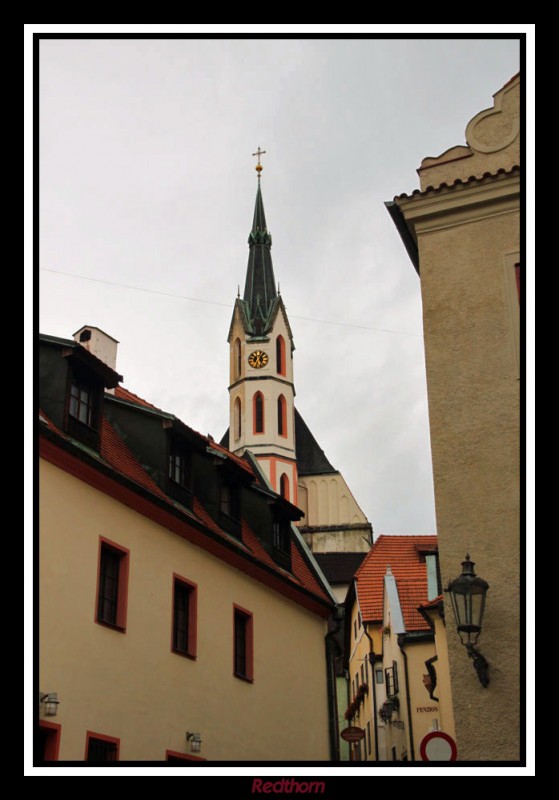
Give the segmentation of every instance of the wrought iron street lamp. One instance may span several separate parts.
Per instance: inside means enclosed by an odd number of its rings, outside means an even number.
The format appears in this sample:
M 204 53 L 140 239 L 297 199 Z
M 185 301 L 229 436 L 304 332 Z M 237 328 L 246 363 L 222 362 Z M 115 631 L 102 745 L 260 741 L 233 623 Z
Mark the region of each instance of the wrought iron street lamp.
M 469 657 L 473 659 L 473 664 L 482 685 L 486 688 L 489 683 L 489 664 L 480 652 L 475 647 L 482 628 L 482 622 L 487 591 L 489 587 L 487 582 L 475 574 L 474 569 L 475 563 L 470 560 L 468 553 L 462 564 L 462 574 L 457 578 L 449 582 L 446 590 L 450 595 L 458 632 L 462 643 L 466 648 Z

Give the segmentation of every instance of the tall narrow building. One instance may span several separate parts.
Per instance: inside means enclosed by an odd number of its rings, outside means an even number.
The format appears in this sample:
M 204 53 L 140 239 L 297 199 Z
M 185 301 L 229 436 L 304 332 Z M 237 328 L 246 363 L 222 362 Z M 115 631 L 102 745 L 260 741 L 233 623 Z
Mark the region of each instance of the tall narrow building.
M 372 541 L 372 528 L 339 471 L 333 467 L 295 406 L 294 367 L 294 340 L 286 309 L 276 284 L 271 254 L 272 238 L 267 226 L 260 180 L 262 168 L 260 161 L 257 166 L 258 182 L 252 226 L 248 239 L 249 254 L 243 295 L 236 298 L 228 339 L 230 351 L 230 427 L 221 441 L 238 456 L 249 450 L 257 460 L 271 487 L 303 510 L 305 517 L 298 527 L 340 600 L 344 599 L 347 587 Z

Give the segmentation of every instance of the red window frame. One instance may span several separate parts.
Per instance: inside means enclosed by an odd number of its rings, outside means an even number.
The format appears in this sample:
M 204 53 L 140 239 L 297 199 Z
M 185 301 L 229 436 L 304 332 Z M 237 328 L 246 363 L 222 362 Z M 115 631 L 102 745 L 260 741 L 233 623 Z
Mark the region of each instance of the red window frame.
M 286 360 L 285 353 L 286 355 L 285 341 L 283 336 L 279 335 L 276 340 L 276 370 L 278 374 L 282 375 L 286 375 Z
M 234 355 L 233 359 L 234 361 L 234 367 L 233 371 L 235 380 L 241 376 L 242 367 L 241 346 L 241 342 L 239 338 L 236 338 L 234 345 Z
M 253 613 L 242 607 L 235 604 L 233 606 L 233 675 L 238 678 L 252 683 L 254 680 L 254 642 Z M 239 650 L 240 646 L 243 646 L 243 654 Z M 241 629 L 242 631 L 242 644 L 241 641 Z
M 178 761 L 206 761 L 207 759 L 203 757 L 182 753 L 178 751 L 168 750 L 168 748 L 165 752 L 165 760 L 169 761 L 170 759 Z
M 287 405 L 285 397 L 282 395 L 280 395 L 277 400 L 278 422 L 278 435 L 284 438 L 287 438 Z
M 97 586 L 95 606 L 95 623 L 124 633 L 126 631 L 127 613 L 129 570 L 130 551 L 127 549 L 104 537 L 100 537 L 99 542 L 98 564 L 97 569 Z M 100 614 L 100 594 L 103 590 L 101 570 L 104 552 L 110 552 L 118 557 L 118 577 L 116 599 L 116 613 L 114 622 L 103 618 Z
M 191 659 L 195 660 L 197 656 L 197 584 L 196 584 L 173 572 L 172 589 L 172 608 L 171 631 L 171 651 L 176 654 Z M 177 594 L 177 587 L 187 590 L 188 596 L 188 605 L 187 614 L 188 618 L 187 635 L 187 645 L 185 650 L 177 646 L 175 631 L 176 627 L 176 618 L 177 610 L 176 606 Z
M 110 759 L 107 763 L 114 761 L 119 761 L 120 749 L 120 738 L 109 736 L 88 730 L 86 734 L 86 741 L 84 761 L 89 761 L 88 757 L 90 740 L 94 739 L 95 740 L 107 742 L 116 745 L 116 755 L 115 759 Z
M 48 733 L 48 736 L 45 748 L 44 761 L 58 761 L 59 757 L 59 753 L 61 733 L 61 725 L 57 723 L 53 723 L 49 721 L 41 719 L 39 722 L 39 728 Z
M 265 402 L 262 392 L 258 391 L 253 395 L 253 434 L 264 434 L 265 430 Z
M 237 397 L 234 402 L 234 416 L 233 414 L 234 439 L 237 440 L 241 438 L 242 428 L 242 410 L 241 401 L 239 397 Z

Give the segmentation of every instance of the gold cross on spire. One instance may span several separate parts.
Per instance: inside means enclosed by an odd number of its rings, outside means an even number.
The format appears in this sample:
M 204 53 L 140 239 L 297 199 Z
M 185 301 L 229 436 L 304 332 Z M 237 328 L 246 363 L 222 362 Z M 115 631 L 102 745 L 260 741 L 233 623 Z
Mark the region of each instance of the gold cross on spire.
M 259 181 L 260 180 L 261 172 L 263 168 L 260 159 L 261 155 L 266 153 L 266 151 L 261 150 L 260 146 L 258 146 L 258 148 L 256 152 L 251 155 L 258 157 L 258 162 L 255 168 L 257 172 L 258 176 Z

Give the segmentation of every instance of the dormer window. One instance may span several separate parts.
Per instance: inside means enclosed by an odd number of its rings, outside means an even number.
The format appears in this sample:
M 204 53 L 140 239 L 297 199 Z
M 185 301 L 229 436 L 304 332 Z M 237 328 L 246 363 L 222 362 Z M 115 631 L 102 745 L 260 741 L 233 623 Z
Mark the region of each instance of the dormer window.
M 275 550 L 285 555 L 290 555 L 290 524 L 288 521 L 280 520 L 276 520 L 273 524 L 273 545 Z
M 168 480 L 168 485 L 167 489 L 170 496 L 186 507 L 192 508 L 192 496 L 190 476 L 190 453 L 186 447 L 180 442 L 171 440 L 169 455 Z
M 84 369 L 77 369 L 73 367 L 70 373 L 66 425 L 66 429 L 70 436 L 97 450 L 99 449 L 99 441 L 103 386 L 101 382 L 97 380 Z
M 74 379 L 71 384 L 70 395 L 69 414 L 89 427 L 93 427 L 93 411 L 94 407 L 93 398 L 93 392 L 91 386 L 83 382 Z
M 220 521 L 223 528 L 228 532 L 236 537 L 240 537 L 241 531 L 240 492 L 239 487 L 225 481 L 221 484 L 220 491 Z

